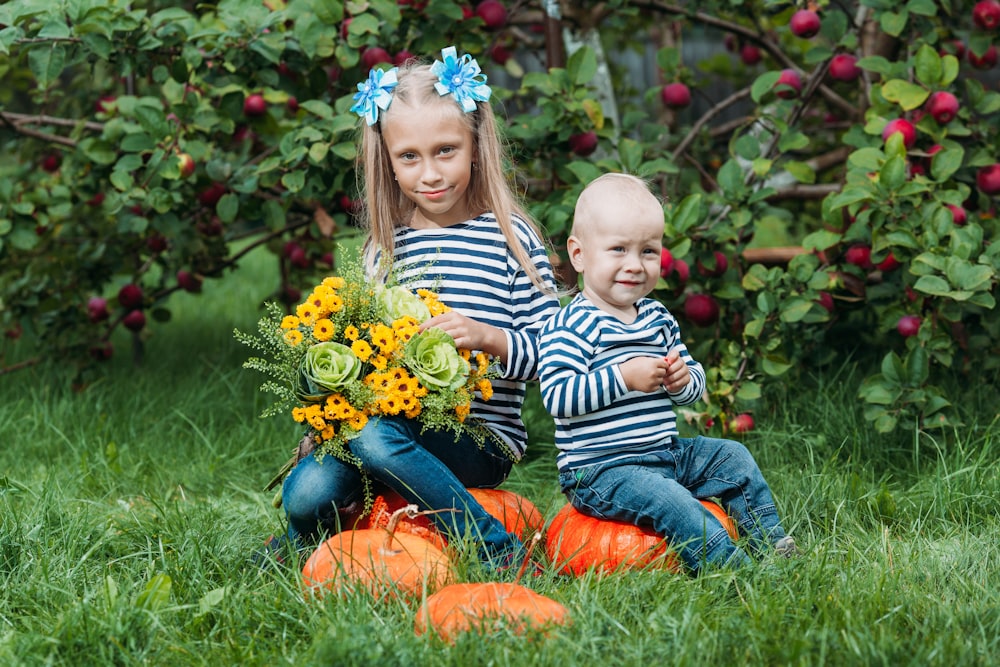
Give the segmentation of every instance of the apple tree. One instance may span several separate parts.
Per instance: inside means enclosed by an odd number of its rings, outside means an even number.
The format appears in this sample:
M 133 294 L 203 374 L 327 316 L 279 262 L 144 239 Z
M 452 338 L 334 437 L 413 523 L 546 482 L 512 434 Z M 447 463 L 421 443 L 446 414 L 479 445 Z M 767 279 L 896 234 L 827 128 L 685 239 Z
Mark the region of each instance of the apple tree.
M 687 340 L 712 374 L 706 411 L 691 416 L 718 430 L 746 431 L 770 386 L 791 381 L 809 365 L 843 362 L 856 346 L 881 359 L 881 370 L 858 387 L 867 415 L 880 431 L 948 425 L 951 404 L 938 385 L 945 374 L 995 372 L 1000 323 L 995 306 L 998 267 L 994 198 L 1000 191 L 995 67 L 1000 1 L 869 0 L 848 2 L 610 0 L 606 2 L 399 0 L 228 0 L 215 4 L 15 0 L 0 6 L 0 324 L 7 335 L 2 374 L 57 350 L 89 374 L 88 360 L 108 358 L 112 331 L 122 325 L 144 341 L 154 321 L 169 320 L 169 294 L 207 289 L 248 251 L 266 244 L 283 269 L 273 296 L 290 304 L 320 275 L 334 269 L 336 241 L 356 233 L 355 117 L 349 111 L 351 96 L 369 69 L 417 56 L 434 57 L 449 43 L 476 56 L 490 78 L 526 200 L 558 251 L 568 232 L 576 197 L 588 180 L 605 171 L 627 171 L 648 178 L 666 202 L 665 249 L 657 294 L 682 320 Z M 621 55 L 648 56 L 655 65 L 652 80 Z M 39 352 L 6 356 L 16 338 Z M 713 45 L 709 56 L 693 57 L 694 40 Z M 573 285 L 570 265 L 560 264 L 561 276 Z

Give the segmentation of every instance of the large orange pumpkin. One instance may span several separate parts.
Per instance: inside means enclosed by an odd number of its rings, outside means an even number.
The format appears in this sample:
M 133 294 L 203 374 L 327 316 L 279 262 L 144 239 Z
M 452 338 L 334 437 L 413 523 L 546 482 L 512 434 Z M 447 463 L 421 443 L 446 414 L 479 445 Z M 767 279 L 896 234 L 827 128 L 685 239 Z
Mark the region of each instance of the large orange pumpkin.
M 621 568 L 638 568 L 656 565 L 678 573 L 681 569 L 677 556 L 669 550 L 663 536 L 646 527 L 641 527 L 626 522 L 597 519 L 580 513 L 568 503 L 554 517 L 547 530 L 546 552 L 555 567 L 564 573 L 578 575 L 593 567 L 608 572 Z M 717 503 L 702 499 L 702 504 L 719 520 L 734 540 L 738 535 L 734 522 Z
M 415 633 L 420 635 L 433 630 L 444 640 L 453 643 L 459 633 L 471 631 L 485 633 L 497 627 L 507 627 L 520 634 L 530 629 L 544 630 L 552 626 L 566 624 L 569 620 L 568 610 L 561 604 L 526 587 L 516 583 L 487 582 L 483 583 L 460 583 L 448 585 L 426 598 L 418 611 L 414 625 Z
M 544 518 L 533 503 L 527 499 L 510 491 L 499 489 L 485 489 L 469 488 L 469 492 L 483 506 L 486 511 L 502 522 L 506 530 L 523 538 L 544 528 Z M 413 534 L 428 540 L 443 550 L 446 545 L 446 537 L 437 530 L 436 525 L 426 513 L 414 518 L 402 517 L 397 528 L 397 532 Z M 406 501 L 395 491 L 385 490 L 374 499 L 372 509 L 368 521 L 368 528 L 377 528 L 386 526 L 393 512 L 406 505 Z
M 302 570 L 302 586 L 308 592 L 319 594 L 328 590 L 338 591 L 364 589 L 376 597 L 399 592 L 405 595 L 419 595 L 424 589 L 435 590 L 449 581 L 451 577 L 450 561 L 443 551 L 427 540 L 419 536 L 395 531 L 402 515 L 416 516 L 416 505 L 409 505 L 397 510 L 385 528 L 345 530 L 334 535 L 320 545 L 307 560 Z

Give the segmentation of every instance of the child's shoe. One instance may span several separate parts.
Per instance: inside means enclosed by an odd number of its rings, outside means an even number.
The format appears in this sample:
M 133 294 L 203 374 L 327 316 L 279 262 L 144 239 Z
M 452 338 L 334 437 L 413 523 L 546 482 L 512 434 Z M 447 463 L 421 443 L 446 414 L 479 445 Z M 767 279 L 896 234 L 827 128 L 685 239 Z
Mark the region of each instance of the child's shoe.
M 787 558 L 791 558 L 800 555 L 800 552 L 793 537 L 789 536 L 784 536 L 774 543 L 774 550 L 777 555 Z

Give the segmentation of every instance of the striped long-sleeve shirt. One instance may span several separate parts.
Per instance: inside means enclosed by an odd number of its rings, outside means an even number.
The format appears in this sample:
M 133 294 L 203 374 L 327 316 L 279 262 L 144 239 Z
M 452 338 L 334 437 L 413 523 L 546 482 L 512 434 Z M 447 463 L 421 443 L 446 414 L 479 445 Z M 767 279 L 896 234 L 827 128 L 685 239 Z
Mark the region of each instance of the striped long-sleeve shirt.
M 542 323 L 559 311 L 558 297 L 544 293 L 535 286 L 510 251 L 493 214 L 484 214 L 472 220 L 438 229 L 416 229 L 401 226 L 396 232 L 394 268 L 402 281 L 413 287 L 435 290 L 442 302 L 458 312 L 501 329 L 507 338 L 508 360 L 499 378 L 492 381 L 494 392 L 489 401 L 474 400 L 470 410 L 472 415 L 483 419 L 492 430 L 503 439 L 517 459 L 522 456 L 526 448 L 527 435 L 521 417 L 526 381 L 537 379 L 538 362 L 537 335 Z M 545 246 L 532 228 L 519 218 L 514 218 L 516 233 L 542 278 L 556 290 L 552 269 Z
M 557 464 L 561 470 L 568 470 L 644 453 L 661 447 L 678 433 L 673 405 L 692 404 L 702 396 L 706 385 L 705 373 L 700 363 L 693 359 L 681 339 L 677 321 L 661 302 L 646 298 L 637 302 L 638 315 L 632 323 L 625 323 L 600 309 L 581 294 L 544 325 L 539 337 L 539 373 L 543 403 L 556 420 Z M 689 366 L 691 381 L 679 393 L 671 394 L 663 387 L 649 393 L 627 390 L 619 365 L 636 356 L 665 357 L 670 350 L 676 350 Z

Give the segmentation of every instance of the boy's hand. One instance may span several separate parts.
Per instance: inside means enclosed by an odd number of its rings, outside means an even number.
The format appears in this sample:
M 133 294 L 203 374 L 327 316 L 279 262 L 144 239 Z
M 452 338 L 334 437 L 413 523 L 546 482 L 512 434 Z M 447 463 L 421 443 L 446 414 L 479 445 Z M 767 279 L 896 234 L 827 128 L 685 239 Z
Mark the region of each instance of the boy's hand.
M 627 389 L 634 391 L 641 391 L 647 393 L 657 390 L 664 384 L 669 368 L 666 358 L 643 356 L 639 356 L 619 364 L 619 368 L 625 381 Z
M 664 359 L 667 367 L 662 383 L 669 393 L 677 393 L 687 385 L 691 380 L 690 372 L 686 363 L 680 358 L 679 353 L 675 351 L 671 351 Z

